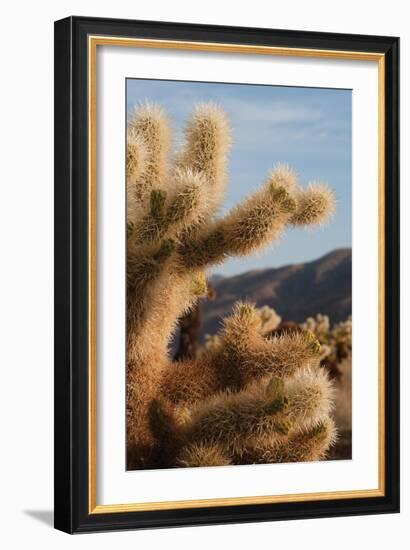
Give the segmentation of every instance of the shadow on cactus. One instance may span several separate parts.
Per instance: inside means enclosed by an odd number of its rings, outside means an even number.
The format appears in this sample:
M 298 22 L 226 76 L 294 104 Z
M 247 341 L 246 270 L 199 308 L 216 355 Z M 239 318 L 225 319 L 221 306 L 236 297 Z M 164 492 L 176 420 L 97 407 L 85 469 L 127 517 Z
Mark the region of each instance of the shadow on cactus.
M 168 348 L 179 318 L 193 307 L 207 291 L 207 270 L 230 257 L 251 254 L 275 242 L 288 227 L 317 225 L 326 221 L 334 210 L 333 192 L 325 184 L 311 184 L 304 189 L 299 185 L 295 173 L 286 166 L 278 166 L 270 172 L 261 187 L 223 217 L 217 217 L 227 180 L 227 161 L 232 139 L 228 121 L 223 111 L 213 104 L 197 105 L 185 128 L 185 142 L 181 151 L 174 153 L 169 119 L 159 106 L 148 104 L 138 107 L 128 125 L 127 158 L 127 469 L 161 468 L 306 461 L 323 459 L 336 438 L 335 427 L 331 417 L 333 388 L 323 369 L 318 368 L 321 352 L 319 341 L 309 329 L 265 339 L 261 316 L 251 304 L 239 303 L 225 320 L 216 344 L 196 358 L 173 361 Z

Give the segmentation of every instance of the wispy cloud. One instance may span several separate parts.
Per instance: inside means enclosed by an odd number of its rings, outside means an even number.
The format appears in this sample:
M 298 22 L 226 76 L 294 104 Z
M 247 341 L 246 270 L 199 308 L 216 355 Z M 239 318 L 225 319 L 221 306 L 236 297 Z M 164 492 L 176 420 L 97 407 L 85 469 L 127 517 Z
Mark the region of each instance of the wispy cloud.
M 256 103 L 234 98 L 228 102 L 227 108 L 234 116 L 235 123 L 239 125 L 244 124 L 263 124 L 276 125 L 280 126 L 289 124 L 313 122 L 323 119 L 323 114 L 318 107 L 309 108 L 309 106 L 297 105 L 293 102 L 282 100 L 267 100 Z

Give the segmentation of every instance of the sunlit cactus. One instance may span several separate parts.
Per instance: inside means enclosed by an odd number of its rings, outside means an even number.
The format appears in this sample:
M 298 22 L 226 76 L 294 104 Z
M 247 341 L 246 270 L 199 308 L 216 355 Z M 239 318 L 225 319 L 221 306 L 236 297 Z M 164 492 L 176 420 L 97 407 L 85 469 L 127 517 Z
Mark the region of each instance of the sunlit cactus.
M 216 215 L 222 202 L 228 175 L 227 161 L 232 140 L 227 116 L 214 104 L 198 105 L 185 128 L 185 143 L 181 151 L 173 153 L 169 120 L 161 107 L 147 103 L 136 109 L 128 124 L 127 157 L 127 460 L 129 469 L 184 466 L 209 466 L 322 459 L 336 436 L 330 417 L 332 402 L 332 387 L 324 372 L 319 369 L 320 345 L 311 330 L 282 334 L 278 337 L 264 337 L 281 319 L 267 311 L 258 312 L 250 303 L 237 304 L 231 316 L 226 319 L 214 346 L 195 358 L 172 361 L 168 348 L 179 319 L 207 293 L 206 275 L 209 268 L 232 256 L 249 254 L 265 247 L 280 237 L 287 227 L 322 224 L 334 211 L 333 193 L 323 184 L 300 187 L 295 173 L 284 165 L 271 171 L 262 187 L 221 218 Z
M 259 332 L 263 335 L 268 335 L 272 331 L 276 329 L 281 323 L 282 319 L 273 308 L 266 305 L 255 309 L 260 319 L 260 323 Z M 205 334 L 205 349 L 209 351 L 218 347 L 220 344 L 221 339 L 219 334 L 209 335 L 211 334 Z
M 267 377 L 259 382 L 250 384 L 246 388 L 236 392 L 225 391 L 198 402 L 192 406 L 190 415 L 182 429 L 186 441 L 207 446 L 216 444 L 224 456 L 241 461 L 241 456 L 249 453 L 252 448 L 255 456 L 254 441 L 258 442 L 259 449 L 265 441 L 265 449 L 273 444 L 282 446 L 297 435 L 305 434 L 328 420 L 332 405 L 332 388 L 323 370 L 317 369 L 300 370 L 294 377 L 283 379 Z
M 340 375 L 339 365 L 347 358 L 351 358 L 352 348 L 352 319 L 350 315 L 345 321 L 339 322 L 332 327 L 328 316 L 317 313 L 316 317 L 308 317 L 302 325 L 303 328 L 313 332 L 321 344 L 322 352 L 320 357 L 322 365 L 328 368 L 332 376 L 339 377 Z

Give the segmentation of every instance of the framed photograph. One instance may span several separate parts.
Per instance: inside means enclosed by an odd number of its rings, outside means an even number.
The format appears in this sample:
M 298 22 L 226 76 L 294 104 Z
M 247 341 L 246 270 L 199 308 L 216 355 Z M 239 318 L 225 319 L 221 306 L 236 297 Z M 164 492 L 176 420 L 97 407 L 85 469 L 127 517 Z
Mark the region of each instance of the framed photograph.
M 139 21 L 70 17 L 55 23 L 55 527 L 67 533 L 399 512 L 399 38 Z

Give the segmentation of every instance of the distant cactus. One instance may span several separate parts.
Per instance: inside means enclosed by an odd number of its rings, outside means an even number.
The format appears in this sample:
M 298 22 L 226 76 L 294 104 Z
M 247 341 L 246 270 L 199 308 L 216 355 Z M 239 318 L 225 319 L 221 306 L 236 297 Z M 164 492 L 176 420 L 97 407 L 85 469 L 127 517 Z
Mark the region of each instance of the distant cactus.
M 199 336 L 202 319 L 202 304 L 200 300 L 197 303 L 193 305 L 189 311 L 185 313 L 178 323 L 179 333 L 179 338 L 178 347 L 173 360 L 190 359 L 195 359 L 200 352 L 200 343 Z M 207 298 L 212 301 L 216 299 L 216 290 L 210 285 L 208 285 L 207 294 Z
M 223 199 L 227 176 L 227 160 L 231 139 L 227 118 L 219 108 L 210 104 L 197 106 L 185 129 L 185 145 L 171 164 L 171 134 L 167 116 L 160 107 L 147 104 L 137 109 L 129 122 L 127 148 L 127 441 L 128 469 L 144 468 L 217 465 L 316 460 L 324 457 L 335 436 L 335 428 L 330 418 L 332 387 L 324 372 L 318 368 L 321 345 L 310 330 L 265 339 L 261 315 L 250 304 L 237 304 L 231 316 L 225 320 L 216 345 L 195 359 L 173 362 L 169 356 L 168 347 L 179 318 L 197 303 L 198 299 L 207 293 L 206 270 L 232 256 L 249 254 L 266 246 L 279 237 L 288 226 L 322 224 L 334 210 L 333 193 L 324 184 L 310 185 L 305 191 L 298 185 L 295 173 L 285 166 L 279 166 L 271 172 L 263 186 L 221 219 L 215 216 Z M 278 320 L 264 311 L 265 321 L 274 324 Z
M 328 368 L 332 377 L 340 377 L 341 373 L 338 366 L 345 359 L 351 356 L 352 348 L 352 318 L 350 316 L 344 321 L 338 323 L 331 327 L 328 315 L 317 314 L 316 317 L 308 317 L 302 327 L 313 332 L 321 344 L 322 348 L 322 352 L 320 358 L 322 365 Z
M 266 305 L 256 309 L 261 319 L 261 332 L 264 336 L 270 333 L 270 332 L 278 327 L 282 320 L 282 319 L 277 313 L 274 309 Z

